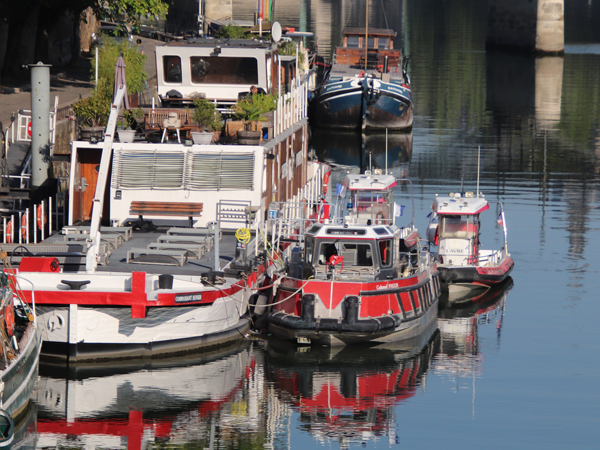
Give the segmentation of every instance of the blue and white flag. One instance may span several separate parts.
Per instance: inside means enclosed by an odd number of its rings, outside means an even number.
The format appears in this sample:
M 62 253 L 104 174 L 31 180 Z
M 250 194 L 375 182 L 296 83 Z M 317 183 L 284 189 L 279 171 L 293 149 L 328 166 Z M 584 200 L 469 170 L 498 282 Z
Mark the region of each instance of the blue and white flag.
M 337 186 L 336 191 L 336 195 L 340 196 L 338 197 L 343 197 L 345 194 L 346 188 L 347 187 L 343 185 L 338 183 Z
M 396 203 L 394 203 L 394 217 L 400 217 L 404 214 L 403 213 L 405 207 L 404 205 L 400 205 Z

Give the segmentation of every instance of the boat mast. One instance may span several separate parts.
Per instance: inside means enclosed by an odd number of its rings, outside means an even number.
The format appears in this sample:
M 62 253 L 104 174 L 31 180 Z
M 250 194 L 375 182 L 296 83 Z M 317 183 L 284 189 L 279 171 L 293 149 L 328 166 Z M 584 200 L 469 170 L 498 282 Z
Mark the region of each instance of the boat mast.
M 365 69 L 365 74 L 367 73 L 368 61 L 368 35 L 369 15 L 369 0 L 366 0 L 366 23 L 365 44 L 365 66 L 364 71 Z
M 478 148 L 478 155 L 477 174 L 477 187 L 476 191 L 477 193 L 477 197 L 481 196 L 480 195 L 479 189 L 480 171 L 480 145 Z

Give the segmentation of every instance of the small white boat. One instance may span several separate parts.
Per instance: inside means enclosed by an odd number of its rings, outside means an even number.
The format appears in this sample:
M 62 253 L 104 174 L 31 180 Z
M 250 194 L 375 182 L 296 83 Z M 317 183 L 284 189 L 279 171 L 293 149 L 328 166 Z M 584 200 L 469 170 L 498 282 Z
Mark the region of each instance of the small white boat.
M 4 252 L 3 257 L 4 268 L 0 275 L 0 405 L 2 412 L 16 420 L 25 412 L 29 403 L 31 393 L 38 375 L 38 364 L 41 345 L 41 340 L 34 302 L 28 303 L 19 286 L 23 281 L 7 263 L 7 258 Z
M 407 342 L 418 338 L 436 321 L 440 291 L 439 273 L 429 252 L 418 247 L 419 236 L 413 221 L 401 227 L 395 224 L 395 219 L 401 215 L 403 207 L 393 202 L 393 188 L 399 183 L 410 185 L 409 180 L 396 180 L 393 176 L 369 171 L 361 175 L 348 175 L 339 189 L 349 193 L 347 214 L 323 214 L 291 225 L 291 229 L 302 229 L 297 245 L 290 247 L 291 255 L 288 273 L 281 278 L 273 296 L 272 309 L 268 316 L 268 330 L 276 337 L 295 341 L 302 344 L 340 345 L 366 343 L 375 344 Z
M 492 286 L 506 279 L 514 267 L 514 262 L 507 250 L 507 238 L 505 214 L 501 203 L 495 202 L 498 206 L 498 223 L 502 228 L 504 245 L 498 250 L 482 249 L 480 245 L 481 221 L 480 215 L 489 209 L 490 202 L 480 193 L 467 192 L 464 194 L 452 193 L 447 196 L 436 196 L 433 202 L 427 236 L 431 244 L 437 247 L 436 255 L 443 285 L 449 291 L 448 302 L 453 303 L 469 302 L 473 296 L 484 293 Z

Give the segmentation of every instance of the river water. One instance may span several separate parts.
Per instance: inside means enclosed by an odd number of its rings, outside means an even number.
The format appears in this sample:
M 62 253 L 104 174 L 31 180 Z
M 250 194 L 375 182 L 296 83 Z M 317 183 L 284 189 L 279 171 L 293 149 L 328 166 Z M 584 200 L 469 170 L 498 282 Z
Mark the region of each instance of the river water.
M 333 165 L 336 177 L 374 164 L 413 181 L 416 225 L 424 232 L 433 196 L 465 188 L 479 191 L 505 205 L 508 246 L 516 265 L 509 282 L 472 307 L 440 311 L 439 330 L 425 349 L 407 354 L 384 351 L 299 349 L 274 342 L 250 340 L 218 353 L 173 361 L 155 361 L 116 370 L 102 367 L 42 367 L 26 429 L 18 438 L 21 448 L 278 448 L 433 448 L 590 449 L 598 446 L 600 420 L 599 343 L 600 241 L 600 27 L 600 2 L 593 0 L 566 0 L 566 51 L 564 57 L 536 57 L 484 49 L 488 6 L 482 0 L 373 0 L 370 5 L 370 26 L 396 28 L 397 42 L 409 56 L 415 108 L 414 128 L 411 134 L 388 136 L 387 153 L 385 136 L 314 132 L 312 146 L 317 157 Z M 275 15 L 281 23 L 317 33 L 320 52 L 327 53 L 338 43 L 344 25 L 361 26 L 364 19 L 364 1 L 277 1 Z M 482 235 L 483 247 L 494 248 L 500 244 L 501 229 L 493 219 Z M 235 18 L 251 18 L 255 2 L 234 0 Z

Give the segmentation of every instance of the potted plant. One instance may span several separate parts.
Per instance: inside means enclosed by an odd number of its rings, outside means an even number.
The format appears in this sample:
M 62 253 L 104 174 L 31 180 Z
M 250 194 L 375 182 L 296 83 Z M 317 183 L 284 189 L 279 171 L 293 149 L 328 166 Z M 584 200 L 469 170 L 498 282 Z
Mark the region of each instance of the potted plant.
M 92 63 L 91 80 L 95 79 L 95 66 L 98 71 L 98 82 L 90 96 L 76 102 L 72 107 L 80 129 L 82 139 L 88 138 L 92 135 L 100 140 L 104 138 L 104 132 L 110 113 L 114 94 L 115 74 L 115 66 L 119 56 L 123 55 L 126 65 L 126 84 L 128 93 L 141 92 L 145 87 L 145 83 L 148 76 L 144 69 L 146 56 L 141 54 L 126 42 L 119 43 L 108 39 L 102 46 L 99 51 L 97 60 L 93 58 Z
M 191 119 L 199 129 L 199 131 L 192 132 L 192 138 L 195 144 L 209 144 L 211 143 L 216 132 L 220 132 L 222 128 L 222 119 L 221 114 L 216 108 L 215 104 L 206 99 L 201 98 L 194 100 L 194 108 Z
M 140 108 L 124 110 L 117 124 L 117 130 L 120 142 L 134 142 L 137 129 L 143 127 L 144 114 L 144 110 Z
M 238 142 L 242 144 L 247 144 L 256 145 L 260 140 L 262 133 L 257 123 L 266 120 L 264 114 L 274 110 L 276 107 L 276 96 L 268 94 L 256 93 L 246 97 L 238 102 L 235 107 L 235 114 L 236 118 L 244 123 L 244 131 L 238 131 Z
M 112 93 L 108 86 L 108 81 L 101 79 L 91 96 L 81 99 L 72 105 L 73 111 L 80 129 L 80 138 L 86 140 L 93 138 L 100 140 L 103 139 L 104 132 L 110 113 L 112 98 Z

